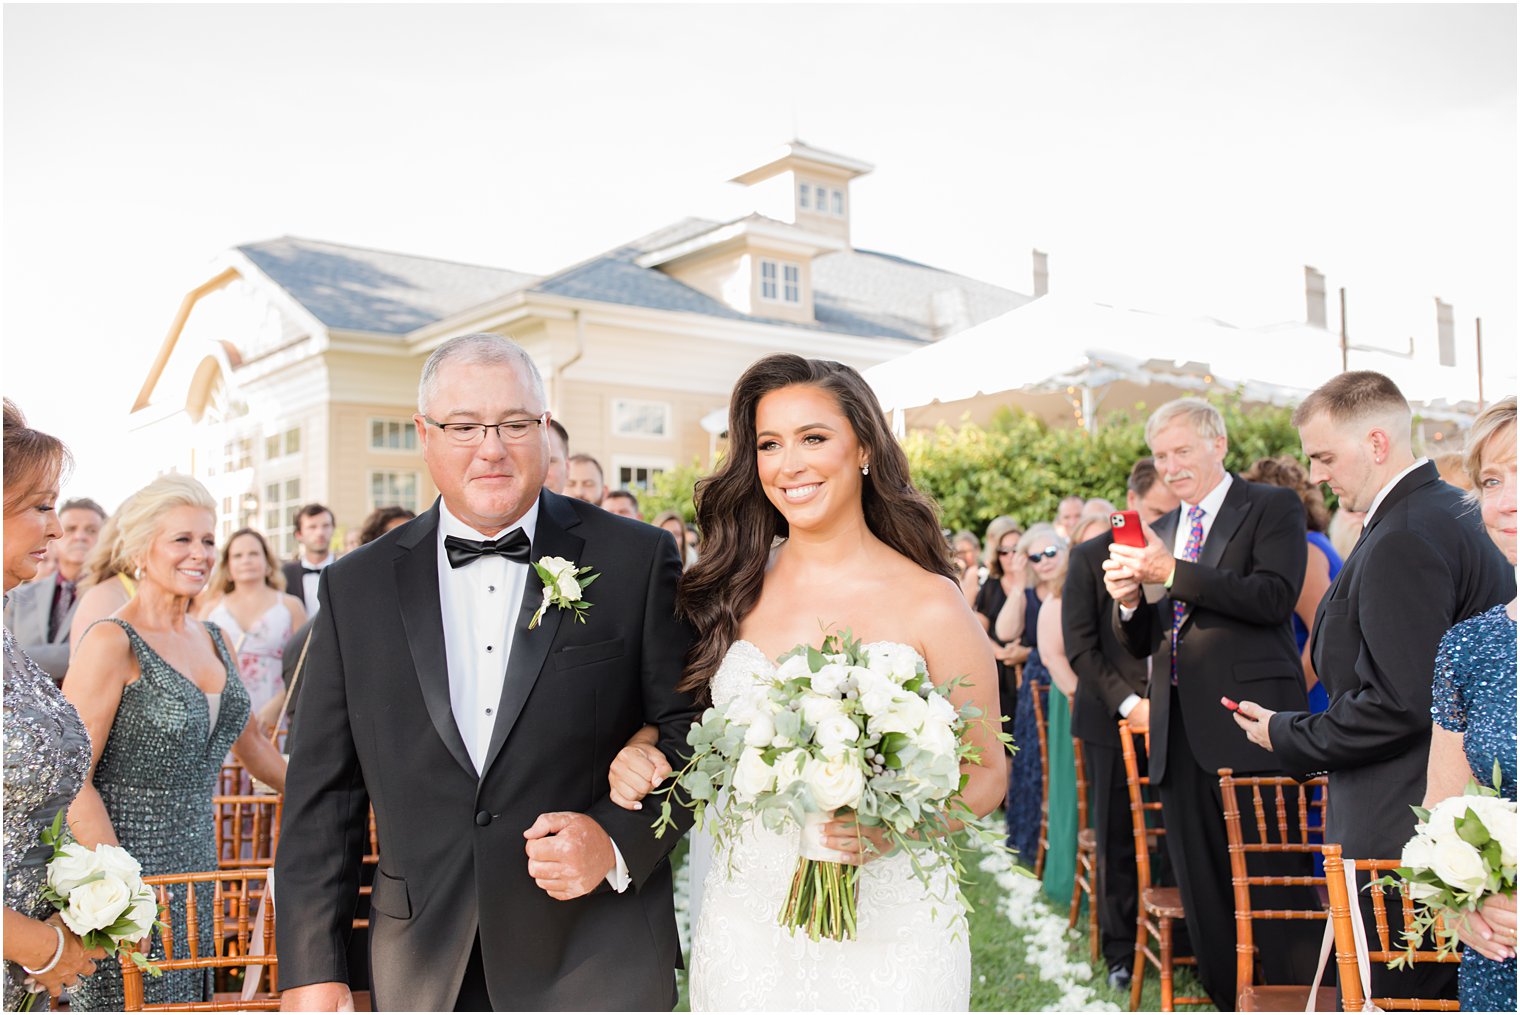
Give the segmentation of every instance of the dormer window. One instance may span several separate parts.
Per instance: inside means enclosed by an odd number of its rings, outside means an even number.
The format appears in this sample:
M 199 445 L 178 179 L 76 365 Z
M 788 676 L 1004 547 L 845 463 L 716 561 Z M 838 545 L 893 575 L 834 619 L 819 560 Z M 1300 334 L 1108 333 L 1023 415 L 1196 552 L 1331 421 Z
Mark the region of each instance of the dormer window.
M 784 262 L 762 258 L 759 262 L 760 272 L 760 295 L 763 300 L 797 305 L 801 304 L 801 265 L 791 262 Z
M 798 181 L 798 208 L 802 211 L 810 211 L 814 214 L 842 219 L 845 215 L 844 200 L 844 192 L 842 188 L 825 186 L 809 181 Z

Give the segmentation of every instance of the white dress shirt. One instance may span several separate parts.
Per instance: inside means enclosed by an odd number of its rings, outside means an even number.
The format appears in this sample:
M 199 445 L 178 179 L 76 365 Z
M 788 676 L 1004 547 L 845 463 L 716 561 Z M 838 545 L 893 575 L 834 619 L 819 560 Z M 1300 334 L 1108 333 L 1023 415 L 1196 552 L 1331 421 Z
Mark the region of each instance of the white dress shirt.
M 451 706 L 455 722 L 478 774 L 482 774 L 499 710 L 509 658 L 528 577 L 529 564 L 510 561 L 501 555 L 485 555 L 457 569 L 450 564 L 444 543 L 448 535 L 475 541 L 503 538 L 517 528 L 534 541 L 540 504 L 536 500 L 517 524 L 490 538 L 458 519 L 440 499 L 437 563 Z M 620 851 L 613 842 L 615 864 L 606 879 L 618 893 L 626 889 L 631 880 Z
M 311 564 L 303 555 L 299 560 L 299 564 L 303 568 L 302 579 L 302 596 L 308 618 L 315 616 L 320 607 L 318 592 L 320 577 L 320 570 L 325 568 L 334 562 L 335 557 L 330 551 L 326 558 L 316 565 Z M 319 570 L 313 571 L 305 570 L 314 567 Z
M 1364 529 L 1371 523 L 1378 509 L 1392 489 L 1407 476 L 1430 460 L 1423 456 L 1400 472 L 1381 488 L 1362 520 Z

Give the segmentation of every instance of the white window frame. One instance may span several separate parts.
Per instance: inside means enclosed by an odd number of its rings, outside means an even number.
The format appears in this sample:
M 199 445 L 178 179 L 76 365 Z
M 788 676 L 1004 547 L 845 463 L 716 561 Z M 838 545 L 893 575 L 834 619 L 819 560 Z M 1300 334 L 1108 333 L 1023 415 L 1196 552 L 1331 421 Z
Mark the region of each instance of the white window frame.
M 380 507 L 398 505 L 418 514 L 422 496 L 421 470 L 384 468 L 366 470 L 366 496 L 371 512 Z M 410 476 L 414 485 L 413 501 L 409 504 L 399 498 L 386 500 L 382 503 L 375 498 L 375 479 L 383 475 L 394 477 Z
M 673 409 L 671 403 L 652 399 L 613 398 L 610 413 L 612 435 L 619 437 L 669 441 L 673 435 Z M 644 411 L 630 411 L 636 408 L 640 410 L 656 410 L 659 415 L 659 432 L 630 428 L 627 423 L 644 417 Z
M 649 470 L 651 480 L 654 473 L 674 470 L 674 459 L 670 457 L 614 454 L 611 459 L 608 475 L 607 491 L 626 488 L 642 493 L 648 490 L 648 485 L 641 486 L 621 483 L 622 471 L 626 469 L 633 470 L 642 469 Z
M 763 257 L 758 259 L 757 271 L 758 275 L 758 291 L 759 299 L 765 302 L 797 307 L 803 304 L 802 282 L 803 278 L 802 264 L 798 262 Z M 772 268 L 774 274 L 771 280 L 774 290 L 774 295 L 766 295 L 766 267 Z M 795 271 L 796 277 L 794 285 L 786 281 L 788 269 Z M 787 299 L 788 291 L 795 288 L 795 299 Z
M 265 534 L 274 546 L 277 555 L 286 560 L 293 559 L 297 550 L 293 520 L 295 512 L 305 503 L 302 478 L 299 474 L 260 478 L 258 492 L 260 496 L 258 510 L 263 518 Z M 297 482 L 297 495 L 293 498 L 287 497 L 287 484 L 292 481 Z M 271 500 L 268 495 L 270 485 L 278 488 L 280 498 Z M 274 517 L 281 523 L 277 526 L 269 525 L 271 511 L 277 512 Z
M 420 450 L 414 422 L 408 417 L 370 416 L 366 422 L 368 451 L 386 454 L 419 454 Z M 412 447 L 392 447 L 388 445 L 378 445 L 374 443 L 374 428 L 377 423 L 388 427 L 397 426 L 403 445 L 407 439 L 406 434 L 411 434 Z
M 265 462 L 274 462 L 301 455 L 302 434 L 300 425 L 294 425 L 283 429 L 274 434 L 266 434 L 264 440 Z M 268 445 L 271 438 L 277 439 L 279 443 L 279 454 L 270 455 Z M 295 433 L 298 446 L 294 451 L 289 450 L 290 438 L 290 433 Z

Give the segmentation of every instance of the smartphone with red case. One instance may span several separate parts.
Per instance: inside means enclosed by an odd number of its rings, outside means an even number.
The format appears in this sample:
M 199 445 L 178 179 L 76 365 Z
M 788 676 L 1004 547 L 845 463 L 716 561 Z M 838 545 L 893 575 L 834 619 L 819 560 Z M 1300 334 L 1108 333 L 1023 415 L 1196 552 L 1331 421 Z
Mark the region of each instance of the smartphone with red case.
M 1113 513 L 1110 518 L 1112 524 L 1113 542 L 1117 544 L 1139 548 L 1145 548 L 1146 541 L 1137 511 L 1130 510 Z
M 1239 703 L 1227 697 L 1221 697 L 1221 705 L 1232 712 L 1239 712 L 1240 708 Z

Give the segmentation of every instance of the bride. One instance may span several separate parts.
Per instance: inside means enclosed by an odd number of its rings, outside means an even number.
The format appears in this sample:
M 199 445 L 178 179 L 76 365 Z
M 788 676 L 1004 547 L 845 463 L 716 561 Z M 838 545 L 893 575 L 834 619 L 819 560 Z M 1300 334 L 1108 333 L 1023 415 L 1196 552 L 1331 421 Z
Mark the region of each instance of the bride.
M 958 706 L 969 700 L 987 716 L 997 715 L 997 677 L 989 643 L 958 588 L 932 503 L 909 482 L 907 462 L 871 390 L 853 368 L 833 362 L 776 354 L 753 364 L 736 385 L 731 404 L 729 454 L 717 473 L 699 482 L 695 502 L 705 550 L 682 580 L 677 609 L 699 634 L 688 656 L 682 689 L 720 706 L 772 674 L 775 657 L 800 643 L 819 644 L 827 631 L 849 630 L 865 645 L 888 643 L 918 652 L 936 683 L 967 676 L 950 698 Z M 798 856 L 798 828 L 769 832 L 754 821 L 711 862 L 693 935 L 690 992 L 692 1010 L 819 1009 L 965 1010 L 969 1006 L 970 958 L 966 920 L 945 867 L 934 870 L 935 888 L 926 888 L 903 853 L 883 855 L 883 839 L 846 815 L 825 825 L 825 844 L 861 868 L 857 938 L 846 942 L 812 941 L 777 925 Z M 981 765 L 968 765 L 962 799 L 979 816 L 1002 802 L 1007 772 L 995 725 L 976 722 L 967 737 L 981 749 Z M 631 808 L 671 771 L 667 761 L 641 733 L 616 757 L 609 776 L 615 801 Z

